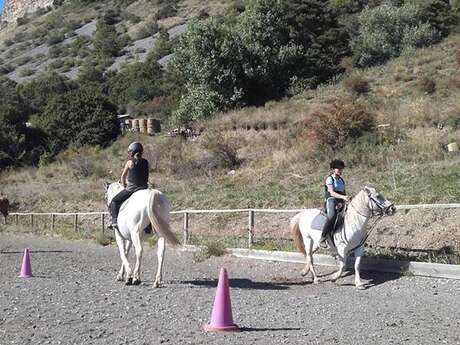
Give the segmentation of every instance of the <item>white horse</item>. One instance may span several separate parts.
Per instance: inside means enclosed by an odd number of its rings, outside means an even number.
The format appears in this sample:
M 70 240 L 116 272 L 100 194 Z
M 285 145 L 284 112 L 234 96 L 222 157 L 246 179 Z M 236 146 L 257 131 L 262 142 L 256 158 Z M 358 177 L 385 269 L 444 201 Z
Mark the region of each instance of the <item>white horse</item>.
M 160 191 L 153 189 L 144 189 L 136 192 L 126 201 L 121 206 L 118 218 L 118 231 L 115 231 L 115 237 L 119 250 L 122 263 L 121 268 L 117 277 L 118 282 L 125 279 L 126 285 L 137 285 L 141 283 L 140 274 L 141 261 L 143 252 L 142 241 L 147 238 L 153 236 L 153 231 L 146 231 L 150 223 L 158 236 L 157 248 L 158 266 L 155 280 L 154 287 L 159 287 L 162 281 L 162 273 L 163 261 L 165 250 L 165 244 L 164 239 L 174 246 L 179 245 L 179 241 L 170 229 L 169 220 L 170 205 L 165 195 Z M 109 205 L 114 196 L 124 188 L 119 182 L 108 185 L 107 190 L 107 204 Z M 131 268 L 127 257 L 132 243 L 134 245 L 136 261 L 133 271 Z
M 342 274 L 346 261 L 346 257 L 349 252 L 354 251 L 355 257 L 355 286 L 360 289 L 366 288 L 362 280 L 361 282 L 359 269 L 362 255 L 364 254 L 364 244 L 368 235 L 366 228 L 369 219 L 376 215 L 382 216 L 394 214 L 395 210 L 394 204 L 387 200 L 384 196 L 377 192 L 374 188 L 364 187 L 352 200 L 349 204 L 345 214 L 344 222 L 336 231 L 332 237 L 328 237 L 327 241 L 328 247 L 338 254 L 340 262 L 338 271 L 334 273 L 331 280 L 336 281 Z M 321 230 L 323 225 L 326 220 L 326 216 L 318 209 L 308 209 L 296 215 L 291 221 L 290 225 L 294 241 L 297 247 L 306 257 L 306 265 L 302 273 L 303 276 L 307 275 L 311 269 L 314 284 L 319 282 L 313 265 L 313 259 L 312 255 L 318 248 L 322 232 Z

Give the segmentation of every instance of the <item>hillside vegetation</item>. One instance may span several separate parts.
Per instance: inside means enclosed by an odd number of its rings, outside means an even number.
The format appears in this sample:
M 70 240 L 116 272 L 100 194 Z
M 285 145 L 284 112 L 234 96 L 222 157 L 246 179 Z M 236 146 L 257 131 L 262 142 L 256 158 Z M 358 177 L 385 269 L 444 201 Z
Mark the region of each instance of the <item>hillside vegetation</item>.
M 0 132 L 1 191 L 8 195 L 17 210 L 104 210 L 102 181 L 118 179 L 129 142 L 139 140 L 145 144 L 147 157 L 151 163 L 153 185 L 167 194 L 175 208 L 305 207 L 321 205 L 323 180 L 330 160 L 338 156 L 347 162 L 346 176 L 350 191 L 355 194 L 363 184 L 374 186 L 397 203 L 455 202 L 459 200 L 460 157 L 454 152 L 447 152 L 446 145 L 459 140 L 460 114 L 459 36 L 454 11 L 447 1 L 393 2 L 371 1 L 366 8 L 361 1 L 295 1 L 288 3 L 262 0 L 239 4 L 208 3 L 204 14 L 202 2 L 182 1 L 174 2 L 175 17 L 168 14 L 155 18 L 165 29 L 194 16 L 199 18 L 188 24 L 189 30 L 173 43 L 164 35 L 154 36 L 164 42 L 148 53 L 145 62 L 130 63 L 115 72 L 109 69 L 117 54 L 107 39 L 117 42 L 135 29 L 125 21 L 148 23 L 146 6 L 168 7 L 169 1 L 130 1 L 98 2 L 71 1 L 20 26 L 28 34 L 33 22 L 40 27 L 54 18 L 75 19 L 80 26 L 85 15 L 97 20 L 94 39 L 76 51 L 88 53 L 77 78 L 70 81 L 60 73 L 45 74 L 19 86 L 4 78 L 0 90 L 5 101 L 0 110 L 3 126 Z M 186 124 L 205 130 L 193 140 L 167 136 L 166 131 L 154 137 L 133 133 L 118 137 L 115 115 L 127 110 L 140 115 L 154 115 L 162 118 L 164 124 Z M 166 52 L 175 52 L 171 68 L 166 70 L 156 63 Z M 25 127 L 25 121 L 31 122 L 33 127 Z

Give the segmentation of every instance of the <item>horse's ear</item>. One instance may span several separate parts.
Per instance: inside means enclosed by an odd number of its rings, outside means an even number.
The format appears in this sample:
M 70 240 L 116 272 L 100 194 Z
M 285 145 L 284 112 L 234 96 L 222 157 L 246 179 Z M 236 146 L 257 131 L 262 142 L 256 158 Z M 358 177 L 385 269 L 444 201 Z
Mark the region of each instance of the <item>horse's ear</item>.
M 104 182 L 104 189 L 107 190 L 110 184 L 109 182 L 105 181 Z
M 368 195 L 372 194 L 371 193 L 371 189 L 370 191 L 369 187 L 365 186 L 362 188 L 366 193 Z

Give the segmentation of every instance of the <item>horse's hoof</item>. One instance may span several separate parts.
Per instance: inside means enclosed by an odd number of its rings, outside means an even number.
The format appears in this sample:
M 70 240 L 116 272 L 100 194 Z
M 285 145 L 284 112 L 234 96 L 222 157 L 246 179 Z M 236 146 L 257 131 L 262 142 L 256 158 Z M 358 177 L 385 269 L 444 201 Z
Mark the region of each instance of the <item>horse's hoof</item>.
M 359 290 L 365 290 L 366 288 L 367 287 L 363 284 L 358 284 L 360 285 L 356 285 L 356 288 Z
M 314 279 L 313 282 L 315 284 L 319 284 L 319 280 L 318 279 Z
M 117 276 L 116 280 L 119 281 L 123 281 L 124 280 L 122 276 Z
M 126 283 L 125 281 L 125 285 L 132 285 L 133 283 L 133 279 L 131 278 L 127 278 Z
M 158 288 L 162 286 L 161 285 L 159 282 L 155 281 L 153 285 L 154 288 Z
M 140 285 L 141 284 L 141 280 L 139 279 L 134 279 L 132 282 L 133 285 Z

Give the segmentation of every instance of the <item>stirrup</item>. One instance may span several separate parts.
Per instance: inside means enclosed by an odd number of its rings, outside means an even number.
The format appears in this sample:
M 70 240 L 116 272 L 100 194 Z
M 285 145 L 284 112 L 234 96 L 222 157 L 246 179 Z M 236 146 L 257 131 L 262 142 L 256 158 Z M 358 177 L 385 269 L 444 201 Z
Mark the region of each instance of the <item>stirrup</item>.
M 323 249 L 327 249 L 328 247 L 327 240 L 326 236 L 325 238 L 320 239 L 318 246 Z
M 118 230 L 118 225 L 116 224 L 109 224 L 107 228 L 111 230 Z

